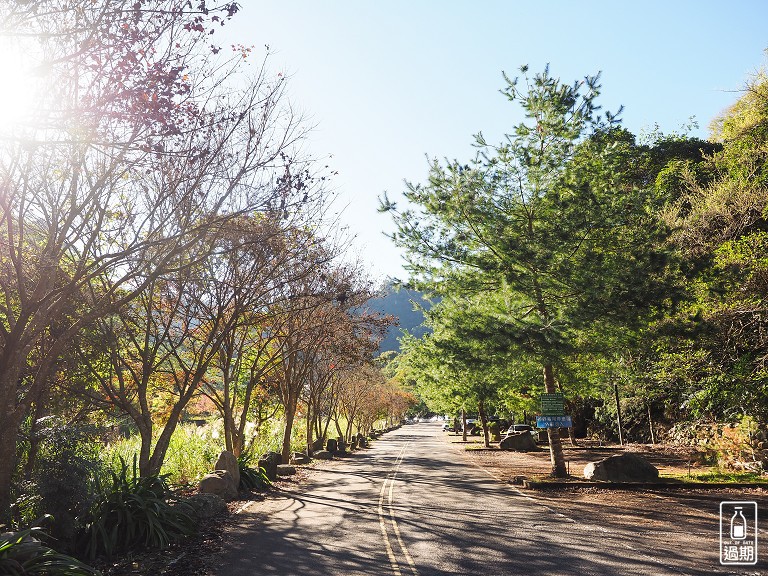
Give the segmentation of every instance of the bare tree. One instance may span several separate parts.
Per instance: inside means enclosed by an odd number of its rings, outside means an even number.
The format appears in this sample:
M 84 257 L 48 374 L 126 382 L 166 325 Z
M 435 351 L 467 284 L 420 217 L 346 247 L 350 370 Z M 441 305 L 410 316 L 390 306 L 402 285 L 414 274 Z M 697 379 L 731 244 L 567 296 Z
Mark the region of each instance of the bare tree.
M 300 122 L 283 102 L 284 78 L 269 78 L 263 66 L 245 79 L 231 59 L 218 60 L 208 32 L 237 10 L 232 2 L 215 7 L 181 1 L 105 2 L 46 0 L 32 3 L 3 2 L 0 28 L 37 58 L 41 81 L 39 116 L 4 137 L 0 165 L 0 517 L 8 511 L 18 429 L 34 403 L 43 401 L 58 358 L 82 328 L 115 312 L 142 295 L 165 290 L 171 276 L 207 256 L 199 247 L 214 245 L 207 240 L 232 218 L 259 208 L 285 214 L 304 197 L 303 166 L 293 158 L 294 145 L 303 135 Z M 241 62 L 248 51 L 243 47 L 233 59 Z

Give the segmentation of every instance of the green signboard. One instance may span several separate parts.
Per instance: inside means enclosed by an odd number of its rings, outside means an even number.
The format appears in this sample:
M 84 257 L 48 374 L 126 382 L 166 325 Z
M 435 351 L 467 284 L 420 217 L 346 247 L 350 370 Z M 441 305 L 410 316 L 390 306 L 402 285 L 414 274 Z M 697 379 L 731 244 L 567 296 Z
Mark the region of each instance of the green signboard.
M 544 416 L 564 416 L 564 398 L 562 393 L 545 393 L 540 396 L 541 414 Z

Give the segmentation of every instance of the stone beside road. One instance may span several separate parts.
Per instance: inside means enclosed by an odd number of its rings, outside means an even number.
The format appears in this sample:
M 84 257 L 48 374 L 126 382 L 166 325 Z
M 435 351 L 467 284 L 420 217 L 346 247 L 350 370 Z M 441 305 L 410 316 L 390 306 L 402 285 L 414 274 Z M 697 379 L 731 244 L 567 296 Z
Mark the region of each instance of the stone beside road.
M 277 479 L 277 466 L 282 463 L 282 455 L 276 452 L 269 452 L 259 459 L 258 464 L 259 468 L 264 468 L 267 478 L 273 482 Z
M 201 479 L 199 486 L 199 492 L 203 494 L 214 494 L 227 501 L 236 499 L 238 496 L 238 489 L 231 474 L 225 470 L 217 470 L 212 473 L 205 476 Z
M 294 452 L 291 457 L 290 463 L 294 465 L 303 465 L 311 463 L 311 458 L 304 454 L 300 452 Z
M 282 464 L 277 466 L 277 476 L 291 476 L 296 474 L 296 467 L 292 465 Z
M 539 450 L 532 436 L 529 432 L 522 432 L 510 434 L 500 441 L 499 448 L 503 450 L 518 451 L 526 452 Z
M 238 461 L 232 452 L 225 450 L 221 452 L 213 470 L 224 470 L 229 472 L 233 479 L 236 487 L 238 487 L 240 482 L 240 475 Z
M 584 477 L 589 480 L 613 482 L 654 482 L 659 480 L 659 470 L 644 458 L 634 453 L 625 453 L 618 455 L 610 456 L 601 460 L 587 464 L 584 469 Z

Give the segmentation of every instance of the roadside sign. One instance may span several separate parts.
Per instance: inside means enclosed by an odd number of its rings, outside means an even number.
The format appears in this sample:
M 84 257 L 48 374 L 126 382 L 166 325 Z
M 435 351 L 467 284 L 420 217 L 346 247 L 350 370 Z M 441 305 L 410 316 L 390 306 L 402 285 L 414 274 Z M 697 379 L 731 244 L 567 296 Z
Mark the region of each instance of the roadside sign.
M 560 416 L 537 416 L 537 428 L 567 428 L 572 427 L 572 418 L 568 415 L 564 415 Z
M 540 395 L 540 403 L 542 416 L 564 416 L 564 397 L 562 393 L 545 393 Z

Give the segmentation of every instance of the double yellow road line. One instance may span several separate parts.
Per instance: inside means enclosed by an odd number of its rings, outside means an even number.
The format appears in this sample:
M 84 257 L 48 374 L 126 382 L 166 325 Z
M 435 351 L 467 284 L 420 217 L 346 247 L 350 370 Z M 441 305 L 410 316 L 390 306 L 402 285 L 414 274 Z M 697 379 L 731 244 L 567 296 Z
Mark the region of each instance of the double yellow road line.
M 410 569 L 411 576 L 419 576 L 414 562 L 403 542 L 397 521 L 393 504 L 394 498 L 394 485 L 404 454 L 410 443 L 406 443 L 401 449 L 393 467 L 384 482 L 381 489 L 378 504 L 378 513 L 380 526 L 385 546 L 394 576 L 402 576 L 402 571 L 395 555 L 387 526 L 387 515 L 398 545 Z M 385 499 L 388 514 L 385 514 Z

